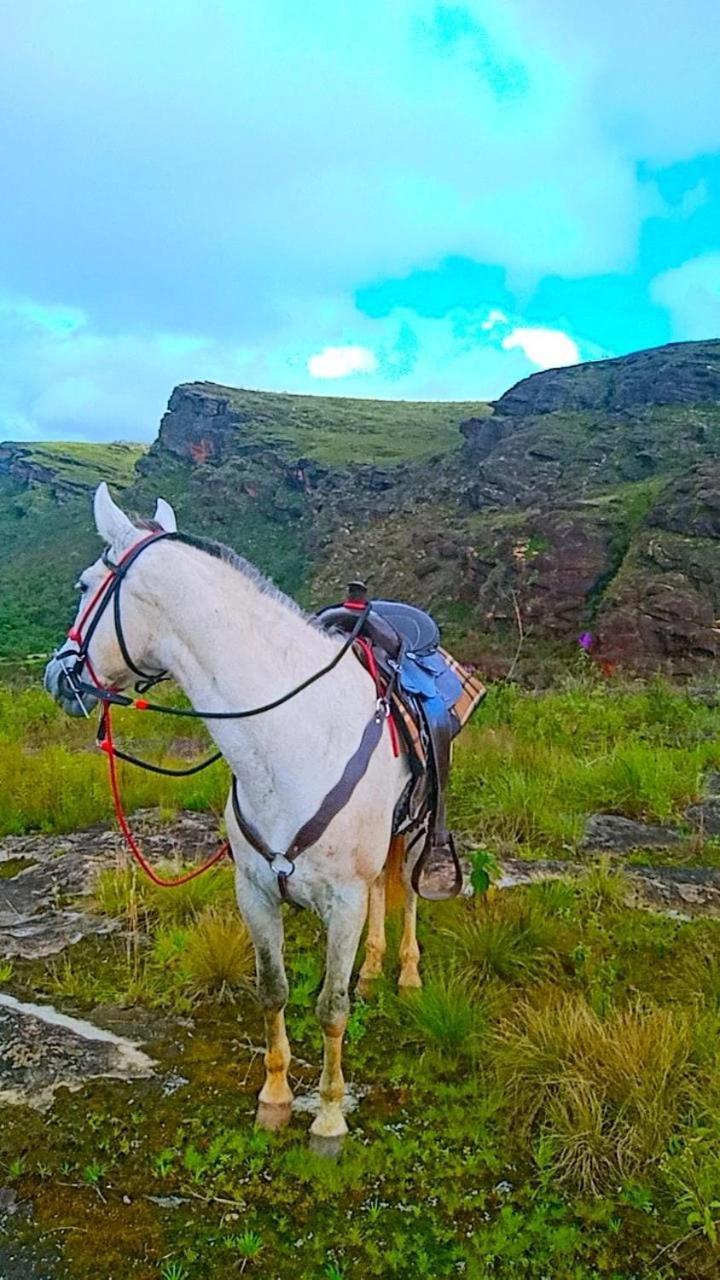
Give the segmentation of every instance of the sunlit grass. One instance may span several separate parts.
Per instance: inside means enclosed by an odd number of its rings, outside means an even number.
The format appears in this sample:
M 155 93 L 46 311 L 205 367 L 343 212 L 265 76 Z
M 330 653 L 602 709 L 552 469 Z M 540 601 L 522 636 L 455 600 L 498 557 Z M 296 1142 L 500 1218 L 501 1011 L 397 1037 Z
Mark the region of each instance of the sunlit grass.
M 501 685 L 490 691 L 486 703 L 458 740 L 452 776 L 452 817 L 456 826 L 506 852 L 520 851 L 536 856 L 566 856 L 575 850 L 589 812 L 613 812 L 641 820 L 682 822 L 684 810 L 699 794 L 703 772 L 720 764 L 720 711 L 656 680 L 648 687 L 609 687 L 589 679 L 571 682 L 568 689 L 535 695 Z
M 96 882 L 94 897 L 98 909 L 102 914 L 126 920 L 141 911 L 162 921 L 186 922 L 210 905 L 227 907 L 234 903 L 234 877 L 231 865 L 217 865 L 202 875 L 172 889 L 157 887 L 139 871 L 134 864 L 102 871 Z M 155 869 L 162 875 L 179 877 L 183 868 L 168 864 L 161 864 Z
M 502 1022 L 495 1037 L 493 1057 L 515 1124 L 537 1129 L 552 1142 L 556 1175 L 587 1191 L 599 1191 L 608 1181 L 633 1175 L 661 1153 L 683 1108 L 690 1102 L 692 1080 L 693 1012 L 672 1007 L 643 1009 L 639 1006 L 615 1009 L 602 1019 L 580 994 L 540 987 Z
M 113 814 L 105 759 L 98 753 L 72 752 L 61 746 L 52 746 L 32 752 L 24 751 L 18 744 L 0 745 L 0 834 L 20 834 L 28 831 L 69 832 L 112 820 Z M 220 763 L 193 777 L 176 779 L 158 776 L 127 766 L 120 766 L 121 789 L 126 810 L 159 806 L 168 814 L 184 809 L 197 810 L 212 809 L 220 814 L 228 791 L 228 770 Z M 179 763 L 166 758 L 165 763 Z

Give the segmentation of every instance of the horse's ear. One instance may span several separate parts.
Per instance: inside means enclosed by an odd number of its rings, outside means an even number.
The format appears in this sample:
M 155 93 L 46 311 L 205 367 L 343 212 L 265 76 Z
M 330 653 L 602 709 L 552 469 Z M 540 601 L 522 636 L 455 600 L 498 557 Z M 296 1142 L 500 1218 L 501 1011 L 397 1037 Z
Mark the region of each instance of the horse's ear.
M 95 522 L 98 534 L 109 547 L 127 544 L 137 535 L 137 530 L 125 513 L 116 505 L 111 496 L 107 484 L 103 481 L 95 492 L 93 505 Z
M 166 533 L 173 533 L 177 532 L 177 522 L 174 510 L 170 504 L 162 498 L 158 498 L 155 513 L 153 518 L 155 523 L 159 525 Z

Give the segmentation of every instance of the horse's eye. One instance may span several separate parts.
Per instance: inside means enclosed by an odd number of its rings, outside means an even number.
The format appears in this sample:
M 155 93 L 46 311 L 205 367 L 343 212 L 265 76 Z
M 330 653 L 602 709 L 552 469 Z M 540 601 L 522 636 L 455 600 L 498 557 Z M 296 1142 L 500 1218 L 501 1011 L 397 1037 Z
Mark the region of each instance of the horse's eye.
M 88 589 L 88 583 L 83 580 L 83 578 L 79 578 L 75 585 L 76 589 L 82 594 L 86 593 Z

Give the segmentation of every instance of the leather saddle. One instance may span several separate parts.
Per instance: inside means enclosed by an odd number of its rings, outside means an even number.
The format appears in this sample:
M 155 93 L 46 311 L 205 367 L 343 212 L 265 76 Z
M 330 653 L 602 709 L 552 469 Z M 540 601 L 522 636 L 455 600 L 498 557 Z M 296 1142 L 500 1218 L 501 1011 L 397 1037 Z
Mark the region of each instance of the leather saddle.
M 449 772 L 451 742 L 460 725 L 452 707 L 461 685 L 439 651 L 440 631 L 431 614 L 406 603 L 379 599 L 369 601 L 364 582 L 350 582 L 346 601 L 323 609 L 315 615 L 315 622 L 324 629 L 348 633 L 357 625 L 358 615 L 370 602 L 370 610 L 360 633 L 372 646 L 377 665 L 406 715 L 396 718 L 407 748 L 412 777 L 396 808 L 393 834 L 410 836 L 408 852 L 422 839 L 423 843 L 411 871 L 411 884 L 418 895 L 435 900 L 455 896 L 462 886 L 462 873 L 451 833 L 447 829 L 445 817 L 445 795 Z M 407 732 L 408 719 L 416 727 L 416 733 Z

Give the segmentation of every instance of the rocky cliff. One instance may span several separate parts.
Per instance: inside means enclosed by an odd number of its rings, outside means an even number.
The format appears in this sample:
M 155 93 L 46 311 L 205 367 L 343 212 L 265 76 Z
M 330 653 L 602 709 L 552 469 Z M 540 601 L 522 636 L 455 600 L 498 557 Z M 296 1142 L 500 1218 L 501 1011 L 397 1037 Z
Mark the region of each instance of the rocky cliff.
M 465 656 L 486 663 L 514 648 L 519 624 L 535 649 L 572 647 L 581 631 L 593 633 L 595 656 L 632 668 L 693 672 L 718 658 L 720 634 L 720 342 L 676 344 L 622 358 L 536 374 L 505 393 L 495 405 L 384 402 L 268 394 L 196 382 L 175 388 L 152 449 L 138 461 L 126 501 L 145 511 L 160 491 L 176 503 L 183 526 L 230 542 L 310 606 L 339 596 L 348 577 L 365 576 L 377 594 L 405 596 L 437 611 L 451 641 Z M 67 485 L 79 478 L 67 460 L 50 482 L 41 470 L 48 460 L 6 449 L 0 453 L 0 512 L 33 486 L 36 494 L 50 484 L 58 501 L 58 472 Z M 2 625 L 2 572 L 0 565 L 0 629 Z

